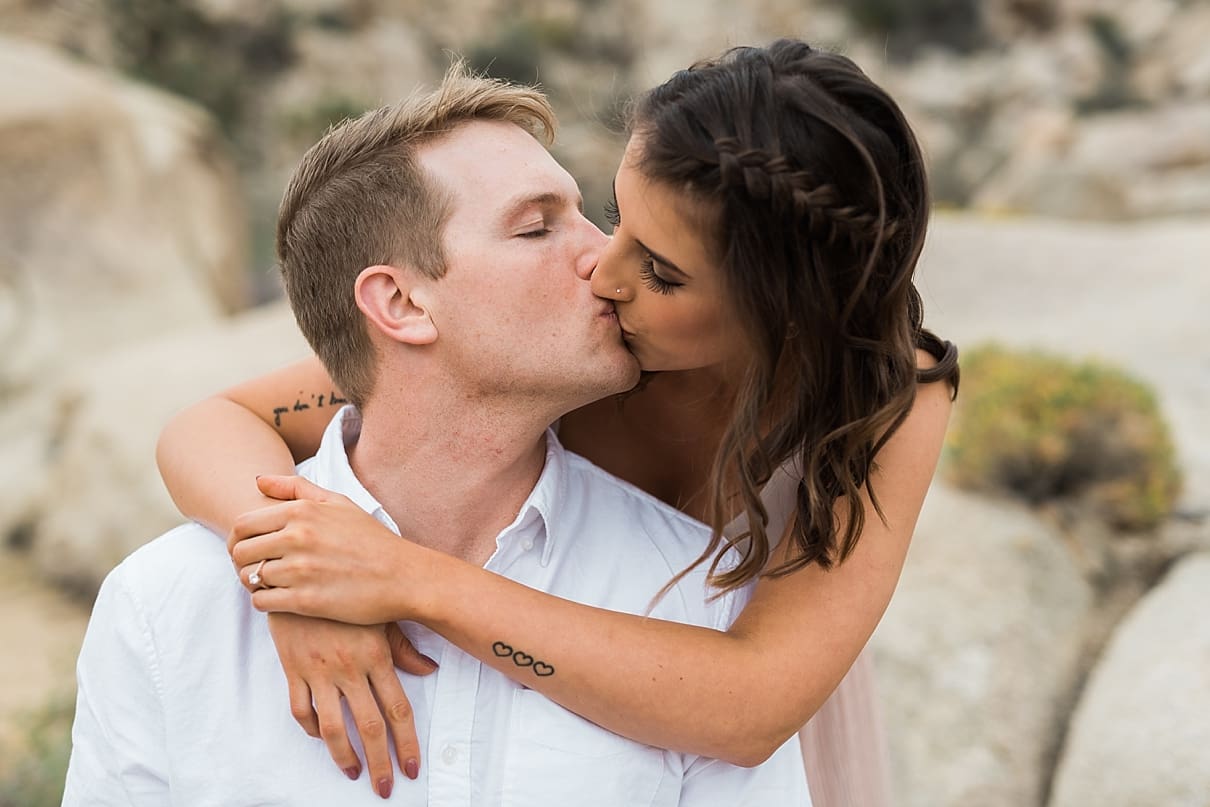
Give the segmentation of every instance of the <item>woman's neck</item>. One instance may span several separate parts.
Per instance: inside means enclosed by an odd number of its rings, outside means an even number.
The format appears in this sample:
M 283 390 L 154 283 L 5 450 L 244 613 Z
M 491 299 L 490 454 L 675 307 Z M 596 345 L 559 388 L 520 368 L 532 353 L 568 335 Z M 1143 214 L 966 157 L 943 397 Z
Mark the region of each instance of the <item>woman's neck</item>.
M 700 520 L 708 520 L 706 495 L 717 450 L 732 416 L 736 395 L 734 386 L 727 384 L 720 373 L 704 369 L 650 374 L 643 380 L 638 391 L 605 399 L 572 412 L 561 421 L 560 438 L 569 449 L 584 456 L 600 466 Z

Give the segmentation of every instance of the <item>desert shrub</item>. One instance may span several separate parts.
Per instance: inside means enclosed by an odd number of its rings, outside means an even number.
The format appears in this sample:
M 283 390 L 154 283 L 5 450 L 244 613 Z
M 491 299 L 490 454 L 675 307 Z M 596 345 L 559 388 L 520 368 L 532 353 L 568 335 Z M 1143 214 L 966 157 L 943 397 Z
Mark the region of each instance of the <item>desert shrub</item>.
M 985 38 L 979 0 L 851 0 L 842 5 L 859 27 L 883 40 L 890 54 L 897 57 L 909 57 L 923 45 L 938 45 L 962 52 L 970 51 L 982 44 Z
M 473 69 L 493 77 L 523 84 L 540 84 L 540 70 L 543 53 L 555 51 L 569 52 L 573 45 L 575 34 L 572 26 L 559 20 L 522 16 L 502 26 L 494 39 L 472 46 L 467 55 L 468 62 Z
M 61 804 L 71 745 L 71 726 L 74 714 L 74 697 L 64 695 L 55 698 L 19 722 L 19 738 L 4 744 L 0 751 L 0 807 L 50 807 Z
M 947 442 L 946 474 L 957 484 L 966 488 L 1009 492 L 1034 503 L 1065 501 L 1088 505 L 1111 525 L 1121 529 L 1144 529 L 1155 525 L 1171 511 L 1181 483 L 1168 426 L 1159 412 L 1155 397 L 1147 386 L 1118 369 L 1092 361 L 1077 362 L 1037 352 L 1017 352 L 989 345 L 963 357 L 963 388 Z
M 328 94 L 320 97 L 310 104 L 289 111 L 284 114 L 282 120 L 283 127 L 291 139 L 299 141 L 304 149 L 312 144 L 325 134 L 329 128 L 345 120 L 357 117 L 373 106 L 355 98 L 337 94 Z
M 287 68 L 295 59 L 293 40 L 295 21 L 284 9 L 274 9 L 256 22 L 212 19 L 206 15 L 195 0 L 104 0 L 105 17 L 114 45 L 118 65 L 130 75 L 196 101 L 209 110 L 229 133 L 238 128 L 250 104 L 254 104 L 260 87 L 258 82 Z

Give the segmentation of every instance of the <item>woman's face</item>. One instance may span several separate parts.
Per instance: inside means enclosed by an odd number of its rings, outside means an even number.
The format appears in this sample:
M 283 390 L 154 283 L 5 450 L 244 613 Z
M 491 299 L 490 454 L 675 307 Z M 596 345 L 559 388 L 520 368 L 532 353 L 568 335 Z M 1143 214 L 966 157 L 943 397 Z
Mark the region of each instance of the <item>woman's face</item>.
M 613 238 L 602 254 L 591 279 L 594 295 L 614 301 L 624 339 L 644 371 L 672 371 L 727 366 L 744 361 L 745 351 L 741 328 L 725 289 L 722 272 L 699 230 L 709 218 L 694 208 L 698 203 L 664 184 L 651 181 L 634 167 L 641 141 L 637 135 L 630 140 L 614 181 L 615 204 L 608 212 L 614 226 Z

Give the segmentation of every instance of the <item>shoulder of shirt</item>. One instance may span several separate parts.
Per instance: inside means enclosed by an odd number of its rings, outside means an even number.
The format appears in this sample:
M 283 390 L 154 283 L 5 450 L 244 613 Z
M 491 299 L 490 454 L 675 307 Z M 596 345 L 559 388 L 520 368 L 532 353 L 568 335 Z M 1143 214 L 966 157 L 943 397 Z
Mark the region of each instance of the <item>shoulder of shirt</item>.
M 579 455 L 566 452 L 568 474 L 583 482 L 592 492 L 582 506 L 607 510 L 610 514 L 625 513 L 630 540 L 644 541 L 651 561 L 659 557 L 669 580 L 697 561 L 708 543 L 711 532 L 710 527 L 628 482 L 613 475 Z M 734 617 L 736 603 L 734 591 L 715 597 L 717 592 L 707 585 L 706 572 L 710 564 L 708 560 L 698 565 L 669 592 L 681 601 L 687 613 L 700 613 L 718 629 L 725 629 Z
M 110 577 L 120 580 L 122 586 L 140 599 L 156 601 L 169 597 L 176 599 L 191 590 L 200 592 L 213 591 L 217 581 L 226 581 L 230 585 L 238 585 L 238 579 L 233 570 L 223 538 L 200 524 L 191 522 L 177 526 L 133 551 L 110 573 Z
M 569 472 L 586 480 L 589 484 L 604 490 L 609 489 L 632 505 L 639 514 L 659 515 L 675 524 L 687 534 L 697 538 L 708 539 L 711 531 L 708 525 L 692 517 L 627 481 L 610 473 L 596 465 L 589 460 L 571 451 L 566 451 Z

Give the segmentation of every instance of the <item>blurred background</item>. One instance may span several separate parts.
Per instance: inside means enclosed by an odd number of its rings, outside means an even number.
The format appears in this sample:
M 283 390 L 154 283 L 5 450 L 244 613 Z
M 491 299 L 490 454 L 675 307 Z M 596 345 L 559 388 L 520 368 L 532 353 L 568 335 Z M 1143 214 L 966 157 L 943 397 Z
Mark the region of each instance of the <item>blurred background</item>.
M 792 35 L 850 56 L 903 105 L 927 152 L 937 212 L 918 276 L 929 326 L 964 350 L 963 389 L 943 467 L 923 514 L 899 591 L 873 641 L 901 805 L 1210 805 L 1210 426 L 1210 73 L 1210 0 L 779 0 L 672 2 L 542 0 L 0 0 L 0 807 L 59 803 L 74 689 L 72 665 L 99 580 L 127 553 L 179 520 L 155 473 L 153 451 L 160 424 L 178 408 L 224 386 L 306 354 L 274 277 L 271 237 L 278 199 L 297 158 L 333 123 L 437 81 L 454 52 L 495 76 L 543 84 L 563 124 L 554 153 L 580 181 L 590 214 L 598 220 L 622 146 L 626 99 L 724 47 Z

